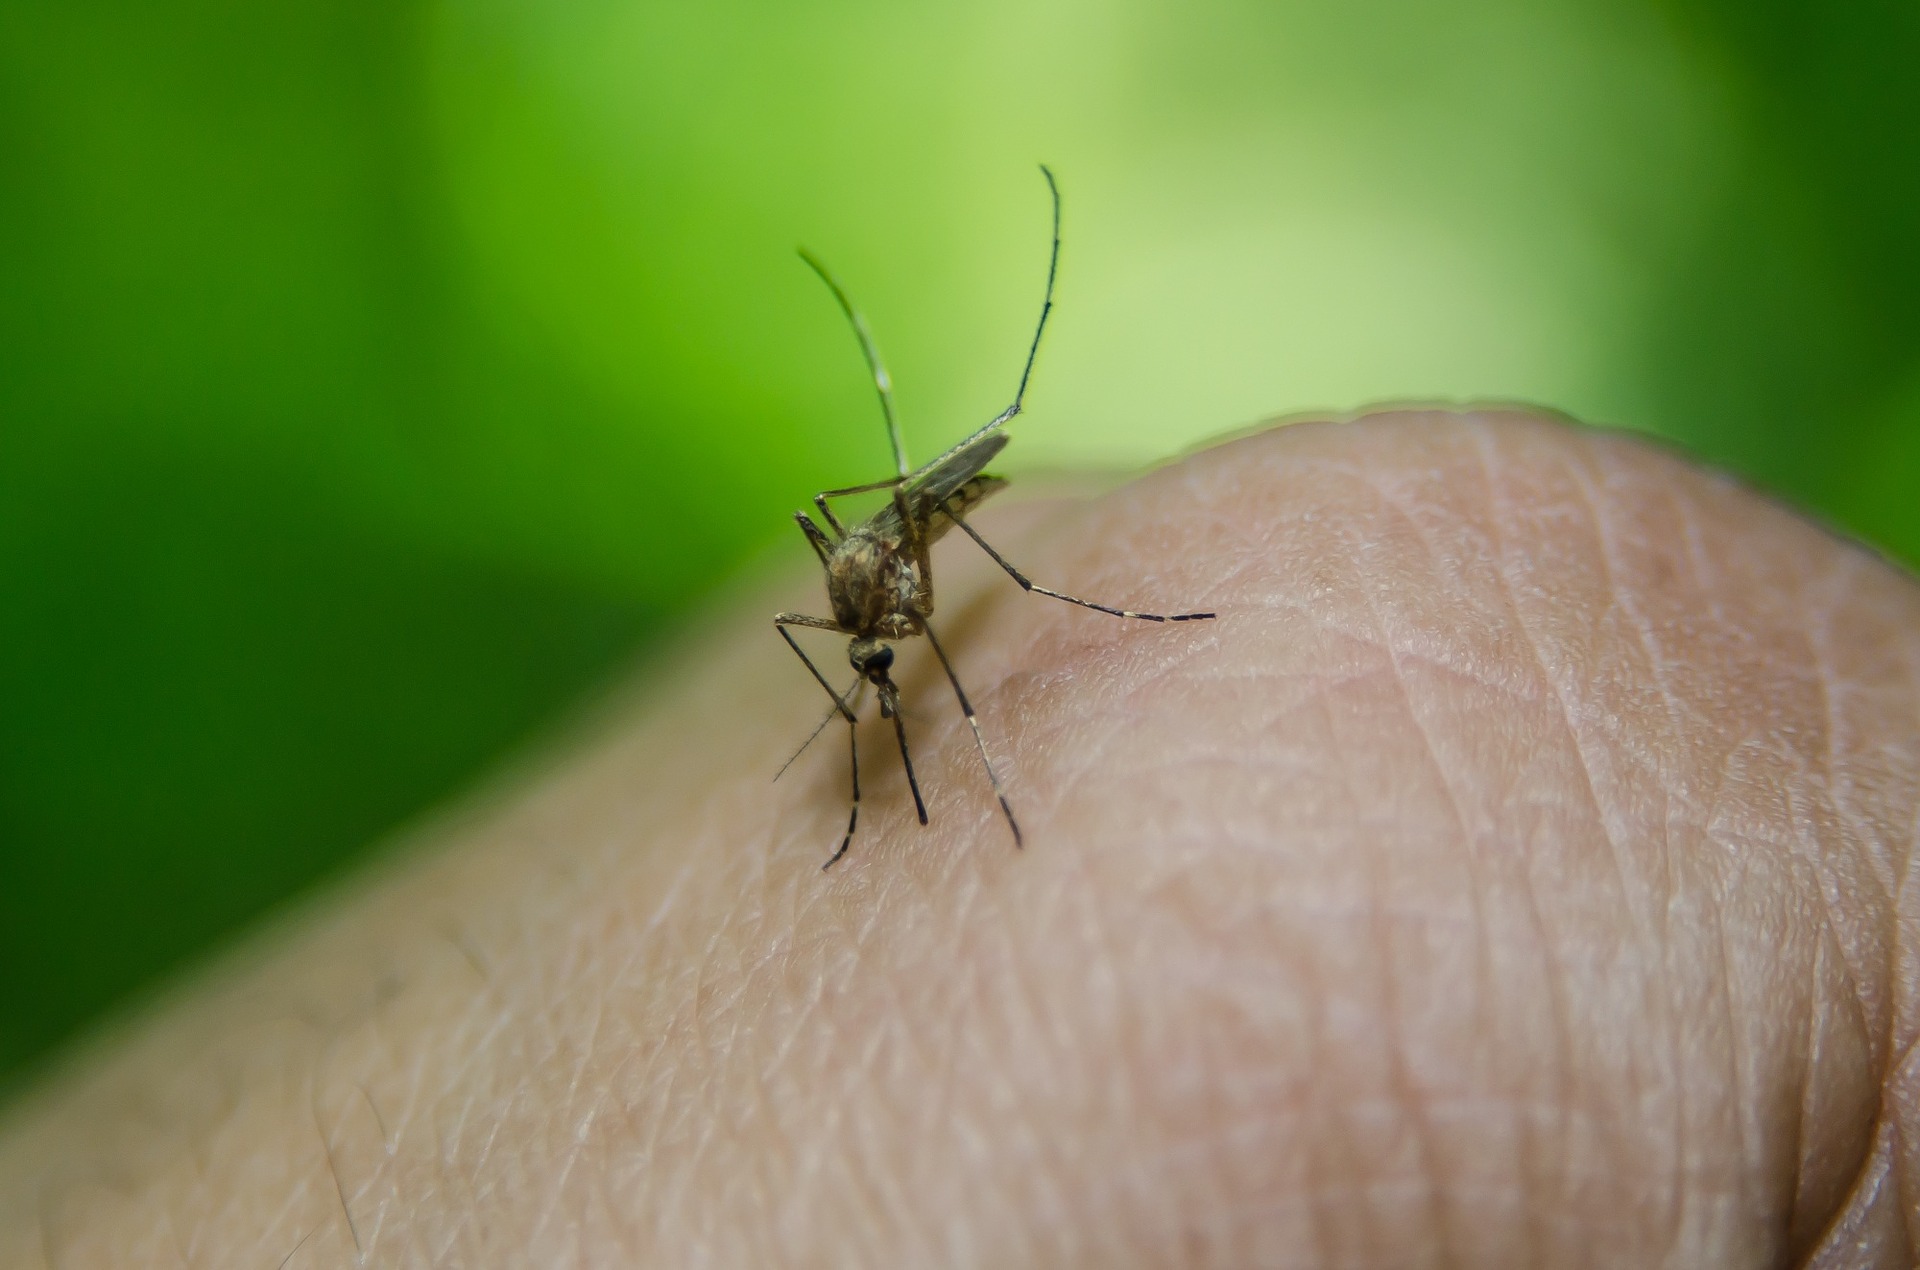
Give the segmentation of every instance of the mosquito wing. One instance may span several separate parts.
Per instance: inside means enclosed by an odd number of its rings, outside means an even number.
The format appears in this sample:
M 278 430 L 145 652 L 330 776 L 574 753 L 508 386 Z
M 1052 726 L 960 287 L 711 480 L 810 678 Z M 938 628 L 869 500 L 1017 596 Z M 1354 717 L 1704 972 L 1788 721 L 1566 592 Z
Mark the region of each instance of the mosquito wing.
M 909 476 L 902 491 L 908 506 L 927 518 L 928 541 L 937 540 L 951 525 L 951 520 L 938 509 L 943 501 L 961 514 L 1006 484 L 1003 478 L 982 475 L 982 470 L 1011 440 L 1004 432 L 994 430 L 953 449 Z M 870 524 L 884 536 L 896 537 L 904 531 L 897 505 L 890 503 L 875 513 Z
M 905 490 L 910 502 L 922 500 L 934 504 L 954 493 L 979 474 L 1005 447 L 1011 438 L 1004 432 L 994 431 L 959 446 L 927 464 L 908 478 Z

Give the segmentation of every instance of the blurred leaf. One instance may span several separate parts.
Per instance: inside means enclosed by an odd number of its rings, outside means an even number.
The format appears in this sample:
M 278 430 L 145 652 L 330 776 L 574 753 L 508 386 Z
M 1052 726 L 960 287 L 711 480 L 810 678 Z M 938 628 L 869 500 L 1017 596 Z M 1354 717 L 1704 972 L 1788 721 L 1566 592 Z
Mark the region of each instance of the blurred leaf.
M 0 540 L 0 649 L 0 883 L 0 1070 L 26 1057 L 90 1012 L 337 862 L 428 800 L 448 793 L 562 702 L 603 676 L 649 623 L 636 607 L 540 578 L 392 540 L 340 520 L 308 483 L 269 464 L 160 451 L 137 463 L 120 456 L 5 470 L 0 496 L 9 511 Z

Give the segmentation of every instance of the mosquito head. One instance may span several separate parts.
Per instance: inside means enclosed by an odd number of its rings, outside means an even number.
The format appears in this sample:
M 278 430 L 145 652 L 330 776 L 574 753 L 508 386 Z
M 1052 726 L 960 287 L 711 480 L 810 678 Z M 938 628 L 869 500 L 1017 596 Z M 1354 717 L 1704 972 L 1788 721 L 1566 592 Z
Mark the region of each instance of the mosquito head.
M 864 638 L 853 640 L 849 646 L 849 659 L 853 668 L 865 678 L 877 684 L 885 683 L 894 658 L 894 649 L 877 639 Z
M 897 691 L 888 674 L 894 658 L 893 648 L 874 638 L 862 638 L 853 640 L 849 647 L 849 659 L 852 666 L 864 679 L 877 687 L 882 717 L 891 718 L 897 708 Z

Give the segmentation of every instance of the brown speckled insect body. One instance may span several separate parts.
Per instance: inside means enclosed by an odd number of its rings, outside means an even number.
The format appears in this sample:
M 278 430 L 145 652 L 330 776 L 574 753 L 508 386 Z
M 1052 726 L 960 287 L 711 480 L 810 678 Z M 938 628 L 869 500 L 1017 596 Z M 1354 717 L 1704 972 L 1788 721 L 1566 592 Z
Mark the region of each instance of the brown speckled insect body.
M 909 469 L 893 406 L 891 382 L 861 316 L 828 270 L 804 250 L 801 255 L 830 288 L 854 328 L 878 390 L 898 473 L 891 479 L 817 493 L 813 501 L 825 528 L 802 510 L 794 515 L 825 570 L 831 619 L 784 612 L 775 616 L 775 627 L 835 703 L 822 728 L 838 715 L 849 724 L 852 787 L 849 821 L 841 844 L 822 869 L 829 868 L 848 852 L 857 824 L 860 800 L 855 729 L 858 693 L 868 684 L 876 690 L 882 717 L 892 720 L 920 823 L 928 819 L 911 762 L 897 688 L 890 675 L 894 642 L 923 635 L 936 653 L 971 727 L 986 772 L 1018 847 L 1023 837 L 985 747 L 974 710 L 929 622 L 935 607 L 929 548 L 956 525 L 1024 589 L 1119 617 L 1159 622 L 1210 619 L 1210 611 L 1166 616 L 1113 608 L 1034 584 L 984 540 L 964 519 L 967 512 L 1007 483 L 983 469 L 1009 443 L 1003 425 L 1019 414 L 1052 302 L 1060 245 L 1060 197 L 1052 173 L 1043 166 L 1053 205 L 1053 233 L 1045 299 L 1014 400 L 1006 410 L 945 453 L 917 469 Z M 790 627 L 818 628 L 850 637 L 848 658 L 858 677 L 845 694 L 836 691 L 791 634 Z M 885 490 L 891 502 L 865 521 L 848 528 L 830 508 L 831 499 Z

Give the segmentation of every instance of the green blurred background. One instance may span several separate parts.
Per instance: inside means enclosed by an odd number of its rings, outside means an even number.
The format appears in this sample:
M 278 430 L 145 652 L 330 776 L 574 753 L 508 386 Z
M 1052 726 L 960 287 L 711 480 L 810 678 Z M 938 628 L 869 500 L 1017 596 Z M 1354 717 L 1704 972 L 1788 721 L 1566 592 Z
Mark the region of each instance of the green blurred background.
M 866 310 L 893 367 L 912 452 L 924 457 L 1006 403 L 1040 294 L 1047 203 L 1035 162 L 1054 165 L 1067 201 L 1061 302 L 1007 468 L 1138 464 L 1269 414 L 1399 397 L 1517 397 L 1672 437 L 1913 561 L 1920 545 L 1920 4 L 1754 0 L 1019 1 L 936 7 L 863 0 L 283 0 L 0 0 L 0 1086 L 54 1043 L 455 789 L 608 677 L 747 558 L 783 540 L 797 569 L 810 558 L 785 517 L 816 487 L 886 474 L 887 450 L 856 350 L 829 298 L 792 253 L 804 241 L 833 264 Z

